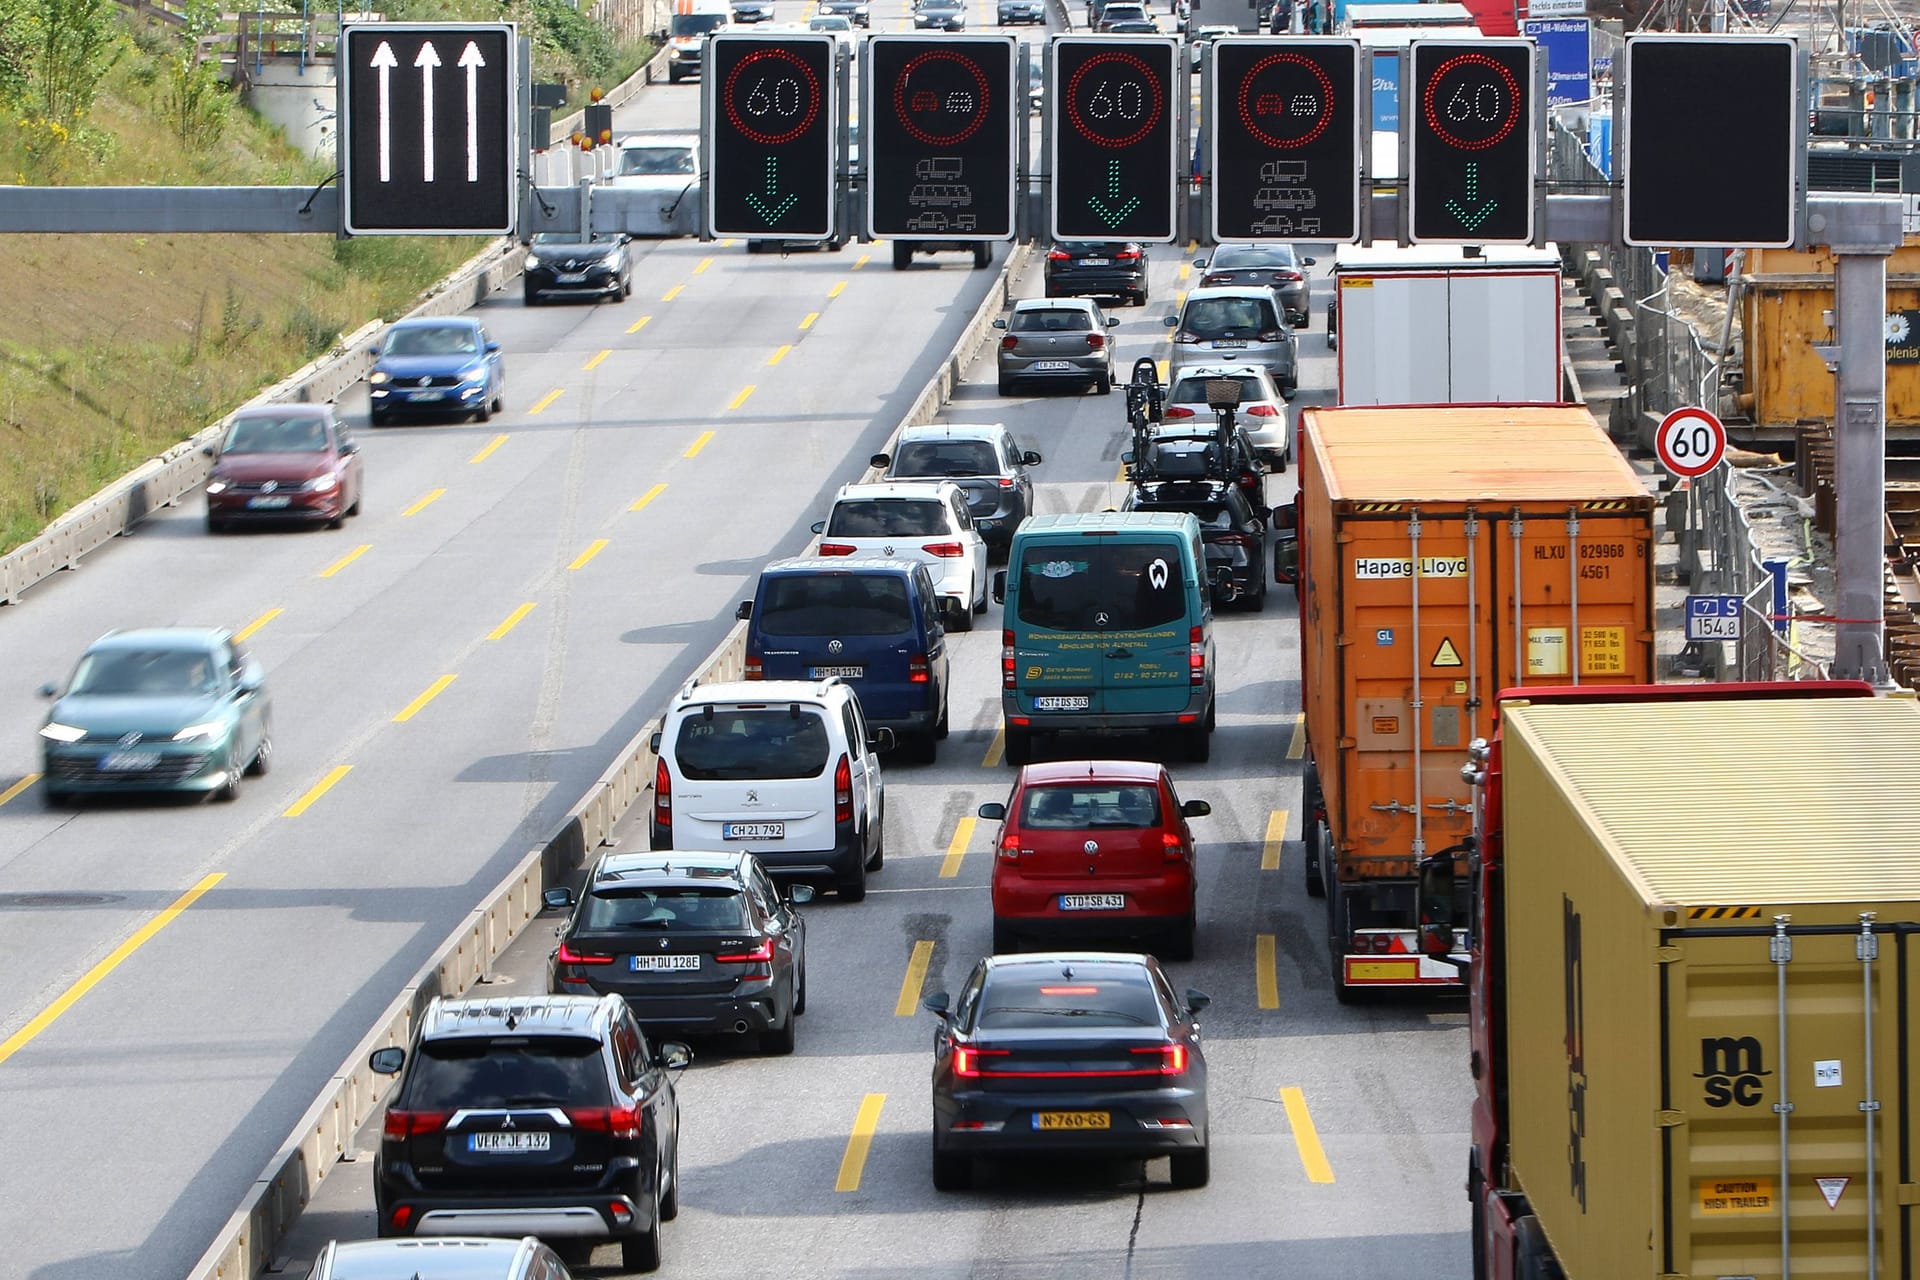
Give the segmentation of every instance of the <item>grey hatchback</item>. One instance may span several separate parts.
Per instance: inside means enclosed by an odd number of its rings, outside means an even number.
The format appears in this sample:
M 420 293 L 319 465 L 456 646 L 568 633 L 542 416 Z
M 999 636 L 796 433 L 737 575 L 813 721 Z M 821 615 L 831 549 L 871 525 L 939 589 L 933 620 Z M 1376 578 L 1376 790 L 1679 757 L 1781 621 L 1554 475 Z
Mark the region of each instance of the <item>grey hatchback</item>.
M 1016 529 L 1033 509 L 1033 482 L 1028 469 L 1044 461 L 1038 452 L 1020 449 L 1004 424 L 939 423 L 901 428 L 892 454 L 873 454 L 870 465 L 883 469 L 881 480 L 949 480 L 964 492 L 972 520 L 992 554 L 1003 559 Z
M 1275 292 L 1266 286 L 1199 287 L 1188 294 L 1179 314 L 1165 317 L 1164 324 L 1174 329 L 1172 366 L 1224 361 L 1261 366 L 1269 371 L 1285 399 L 1292 400 L 1298 388 L 1297 343 Z
M 1092 300 L 1032 298 L 1017 301 L 1009 318 L 993 320 L 993 327 L 1006 331 L 997 354 L 998 394 L 1008 396 L 1020 381 L 1063 381 L 1092 386 L 1100 395 L 1110 394 L 1114 379 L 1113 349 L 1107 331 L 1119 323 L 1117 318 L 1109 317 Z
M 450 1236 L 329 1242 L 321 1252 L 306 1280 L 418 1280 L 427 1275 L 439 1280 L 572 1280 L 569 1271 L 556 1253 L 531 1235 L 515 1239 Z

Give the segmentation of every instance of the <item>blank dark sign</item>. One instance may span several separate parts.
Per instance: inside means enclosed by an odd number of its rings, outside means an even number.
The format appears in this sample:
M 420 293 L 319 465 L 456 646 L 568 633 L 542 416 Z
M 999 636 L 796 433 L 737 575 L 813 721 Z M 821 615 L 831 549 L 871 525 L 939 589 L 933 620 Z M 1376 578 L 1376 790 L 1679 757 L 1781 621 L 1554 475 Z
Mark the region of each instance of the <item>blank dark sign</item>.
M 1800 197 L 1796 185 L 1797 159 L 1805 149 L 1806 109 L 1799 88 L 1799 56 L 1794 40 L 1774 37 L 1642 36 L 1627 39 L 1625 149 L 1621 165 L 1626 206 L 1625 237 L 1628 244 L 1662 247 L 1791 246 Z

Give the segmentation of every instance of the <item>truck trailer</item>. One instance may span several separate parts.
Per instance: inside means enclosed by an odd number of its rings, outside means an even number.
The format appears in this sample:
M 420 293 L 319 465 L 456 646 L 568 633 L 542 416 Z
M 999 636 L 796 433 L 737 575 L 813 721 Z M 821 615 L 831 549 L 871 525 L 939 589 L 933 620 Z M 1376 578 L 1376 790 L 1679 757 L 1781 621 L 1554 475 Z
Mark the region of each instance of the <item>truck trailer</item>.
M 1478 406 L 1418 409 L 1310 408 L 1301 413 L 1297 435 L 1299 494 L 1295 506 L 1305 737 L 1305 876 L 1308 893 L 1326 898 L 1330 974 L 1340 999 L 1365 988 L 1459 988 L 1458 969 L 1421 953 L 1416 931 L 1416 863 L 1468 837 L 1471 794 L 1460 775 L 1469 742 L 1488 730 L 1489 698 L 1506 686 L 1644 684 L 1654 677 L 1653 498 L 1587 410 L 1573 407 Z
M 1914 1276 L 1917 1263 L 1913 1015 L 1920 973 L 1920 704 L 1852 682 L 1506 691 L 1498 702 L 1497 735 L 1473 750 L 1474 832 L 1465 855 L 1472 895 L 1461 900 L 1455 852 L 1436 853 L 1422 864 L 1422 940 L 1436 956 L 1455 953 L 1459 922 L 1470 919 L 1470 1069 L 1477 1090 L 1467 1171 L 1474 1280 L 1769 1280 Z

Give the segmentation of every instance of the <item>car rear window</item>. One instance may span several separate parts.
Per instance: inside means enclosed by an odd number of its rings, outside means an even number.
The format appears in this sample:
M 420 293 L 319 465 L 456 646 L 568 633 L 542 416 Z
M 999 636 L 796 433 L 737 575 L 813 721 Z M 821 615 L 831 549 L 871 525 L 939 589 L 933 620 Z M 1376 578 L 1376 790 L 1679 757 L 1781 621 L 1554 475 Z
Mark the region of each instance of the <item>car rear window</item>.
M 1221 270 L 1278 267 L 1291 267 L 1296 265 L 1296 256 L 1291 246 L 1242 246 L 1217 249 L 1209 264 L 1208 270 Z
M 1040 976 L 1001 969 L 987 974 L 974 1024 L 984 1031 L 1076 1027 L 1132 1027 L 1161 1025 L 1158 1006 L 1145 973 L 1136 978 L 1101 978 L 1062 977 L 1056 973 Z
M 1159 788 L 1151 784 L 1078 783 L 1030 787 L 1024 792 L 1020 820 L 1022 827 L 1057 830 L 1099 828 L 1142 829 L 1160 826 Z
M 1088 313 L 1079 309 L 1050 308 L 1015 311 L 1010 323 L 1010 332 L 1019 333 L 1054 332 L 1079 332 L 1088 330 L 1092 325 Z
M 1224 379 L 1238 381 L 1240 398 L 1243 403 L 1271 399 L 1271 394 L 1257 375 L 1200 375 L 1180 378 L 1175 384 L 1168 403 L 1179 404 L 1207 404 L 1207 389 L 1210 382 Z
M 716 708 L 710 716 L 696 710 L 683 718 L 674 744 L 675 758 L 683 777 L 690 780 L 721 780 L 807 778 L 818 776 L 826 767 L 830 745 L 825 720 L 818 708 L 801 707 L 796 710 L 785 704 L 763 708 Z
M 576 1036 L 506 1036 L 489 1038 L 476 1036 L 428 1040 L 419 1047 L 400 1107 L 410 1110 L 441 1110 L 606 1102 L 608 1088 L 598 1040 Z
M 993 445 L 985 441 L 947 440 L 943 441 L 914 441 L 901 444 L 891 467 L 891 474 L 905 478 L 988 476 L 998 474 L 999 462 Z
M 1029 625 L 1056 631 L 1088 631 L 1145 630 L 1173 625 L 1186 615 L 1185 592 L 1177 546 L 1162 540 L 1132 542 L 1102 539 L 1081 544 L 1032 545 L 1024 549 L 1018 569 L 1018 618 Z
M 825 530 L 826 537 L 928 537 L 947 533 L 947 510 L 943 502 L 936 499 L 899 498 L 845 499 L 835 504 Z
M 1186 502 L 1174 499 L 1140 501 L 1131 506 L 1131 510 L 1148 511 L 1186 512 L 1195 516 L 1203 530 L 1232 531 L 1236 526 L 1233 511 L 1223 503 L 1202 501 Z
M 763 581 L 754 613 L 757 629 L 772 636 L 802 637 L 839 635 L 892 636 L 912 631 L 914 618 L 905 577 L 890 573 L 861 573 L 796 574 L 775 576 Z
M 740 930 L 748 926 L 743 894 L 736 888 L 672 885 L 651 887 L 625 886 L 592 892 L 587 899 L 580 930 L 598 932 L 633 930 L 665 931 L 688 930 Z
M 1239 297 L 1189 298 L 1179 328 L 1199 339 L 1212 339 L 1230 335 L 1249 337 L 1255 332 L 1279 328 L 1272 303 L 1264 298 Z

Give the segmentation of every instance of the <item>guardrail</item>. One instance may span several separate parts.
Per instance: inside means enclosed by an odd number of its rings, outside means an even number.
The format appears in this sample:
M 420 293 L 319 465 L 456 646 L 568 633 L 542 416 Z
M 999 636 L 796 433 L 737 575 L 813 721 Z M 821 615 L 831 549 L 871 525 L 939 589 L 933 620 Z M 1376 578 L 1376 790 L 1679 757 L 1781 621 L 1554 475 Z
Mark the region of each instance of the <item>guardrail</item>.
M 373 1075 L 366 1064 L 372 1050 L 386 1046 L 410 1046 L 413 1023 L 433 997 L 463 995 L 488 982 L 492 964 L 540 913 L 543 889 L 560 882 L 610 840 L 617 825 L 651 788 L 656 760 L 650 741 L 663 722 L 657 717 L 646 722 L 564 818 L 551 839 L 527 855 L 450 936 L 395 1000 L 332 1077 L 189 1276 L 187 1280 L 237 1280 L 255 1276 L 276 1256 L 274 1251 L 349 1147 L 359 1127 L 378 1109 L 393 1078 Z M 902 429 L 931 422 L 992 330 L 991 322 L 1009 302 L 1011 281 L 1023 270 L 1032 248 L 1017 244 L 998 279 L 943 362 L 890 435 L 888 452 Z M 696 668 L 688 680 L 695 685 L 743 678 L 745 623 L 741 622 Z M 875 479 L 877 471 L 869 466 L 862 479 Z

